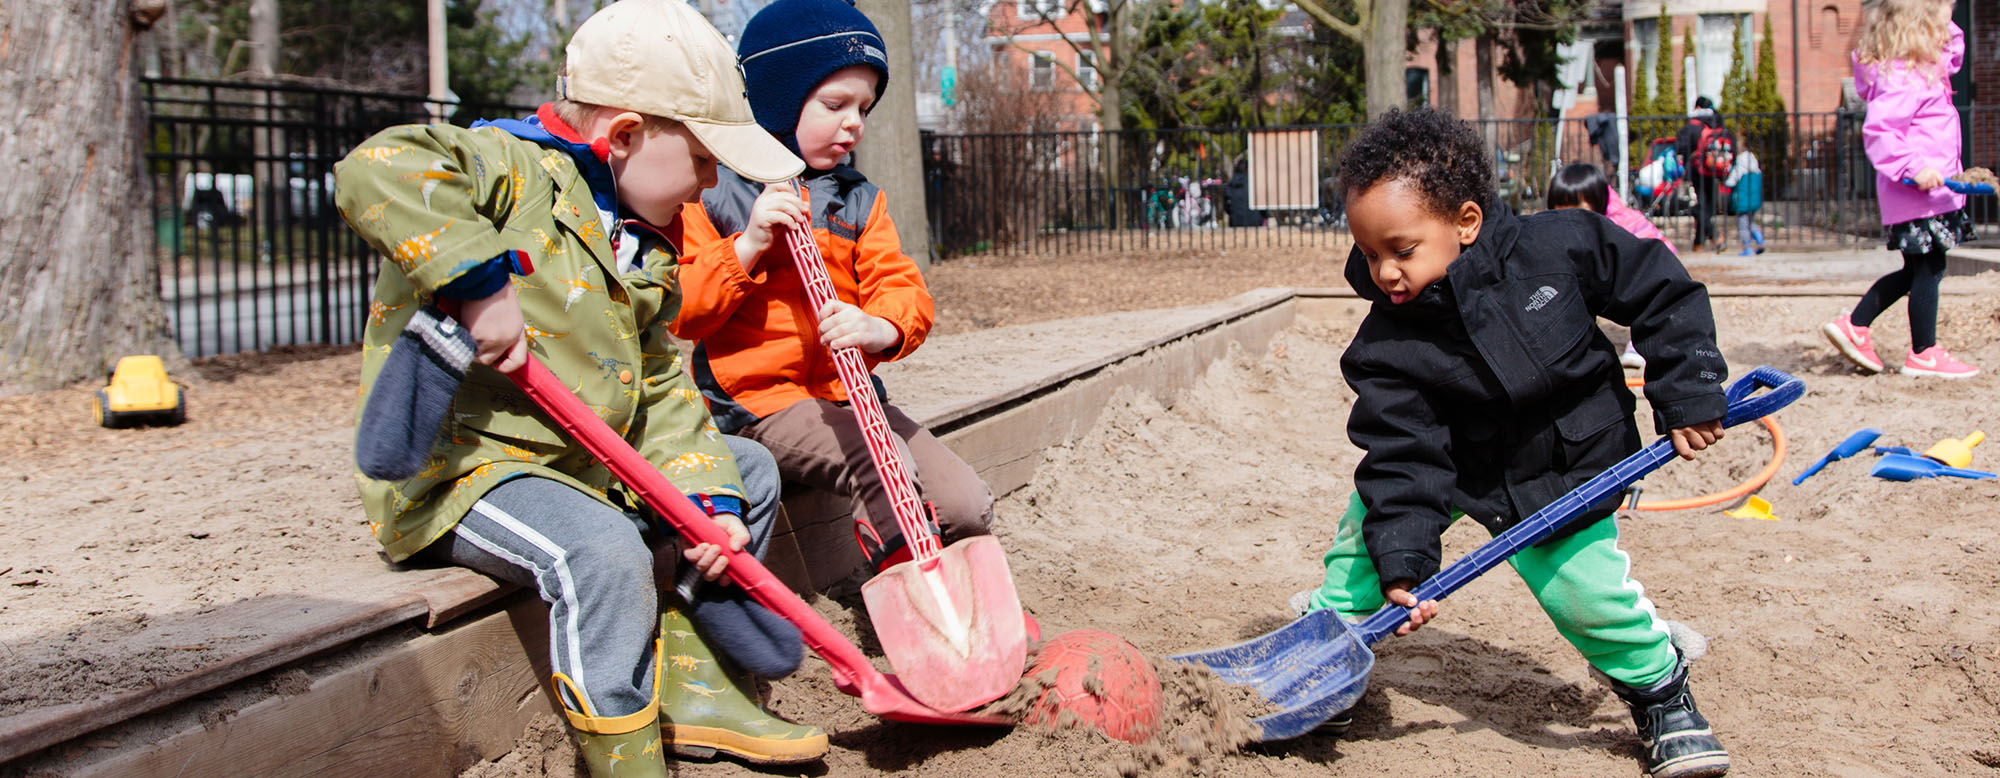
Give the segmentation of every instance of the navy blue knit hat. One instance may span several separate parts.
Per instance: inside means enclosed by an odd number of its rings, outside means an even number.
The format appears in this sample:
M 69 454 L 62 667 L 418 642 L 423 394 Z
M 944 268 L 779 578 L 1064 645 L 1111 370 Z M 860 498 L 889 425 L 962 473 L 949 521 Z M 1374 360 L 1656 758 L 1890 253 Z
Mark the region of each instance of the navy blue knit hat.
M 802 107 L 809 94 L 826 78 L 842 68 L 855 65 L 871 65 L 879 74 L 875 97 L 880 100 L 889 78 L 885 44 L 875 26 L 848 0 L 778 0 L 759 11 L 744 27 L 738 49 L 750 101 L 758 123 L 796 151 L 795 131 Z

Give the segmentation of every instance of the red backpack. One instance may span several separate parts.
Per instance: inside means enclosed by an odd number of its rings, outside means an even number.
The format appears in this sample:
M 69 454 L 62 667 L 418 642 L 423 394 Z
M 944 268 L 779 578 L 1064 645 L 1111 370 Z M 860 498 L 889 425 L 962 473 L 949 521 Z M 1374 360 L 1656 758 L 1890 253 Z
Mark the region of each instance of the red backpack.
M 1727 128 L 1704 125 L 1695 148 L 1694 159 L 1691 166 L 1698 172 L 1710 176 L 1727 176 L 1733 164 L 1735 155 L 1733 136 Z

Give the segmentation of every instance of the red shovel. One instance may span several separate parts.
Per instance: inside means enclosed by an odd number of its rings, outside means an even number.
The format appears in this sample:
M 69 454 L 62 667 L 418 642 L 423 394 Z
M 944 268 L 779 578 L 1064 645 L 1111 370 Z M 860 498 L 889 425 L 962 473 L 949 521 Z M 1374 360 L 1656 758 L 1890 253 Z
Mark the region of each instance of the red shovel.
M 773 575 L 754 555 L 744 551 L 729 551 L 729 537 L 714 521 L 697 510 L 672 483 L 577 398 L 531 353 L 525 365 L 508 376 L 549 416 L 690 542 L 714 544 L 730 558 L 725 573 L 755 600 L 799 628 L 804 642 L 831 665 L 836 686 L 843 693 L 860 697 L 867 713 L 897 721 L 942 724 L 1005 725 L 1013 722 L 1001 715 L 944 711 L 914 699 L 897 678 L 877 671 L 859 649 Z
M 970 537 L 944 549 L 924 512 L 902 451 L 889 426 L 859 352 L 852 347 L 833 351 L 833 360 L 912 558 L 890 567 L 863 585 L 863 598 L 885 655 L 915 698 L 939 710 L 962 711 L 990 702 L 1011 691 L 1024 673 L 1027 637 L 1024 617 L 1003 551 L 993 536 Z M 785 230 L 785 238 L 807 293 L 815 322 L 836 296 L 816 241 L 807 229 L 795 225 Z M 807 191 L 802 180 L 793 181 L 802 198 Z M 871 535 L 874 527 L 857 518 Z

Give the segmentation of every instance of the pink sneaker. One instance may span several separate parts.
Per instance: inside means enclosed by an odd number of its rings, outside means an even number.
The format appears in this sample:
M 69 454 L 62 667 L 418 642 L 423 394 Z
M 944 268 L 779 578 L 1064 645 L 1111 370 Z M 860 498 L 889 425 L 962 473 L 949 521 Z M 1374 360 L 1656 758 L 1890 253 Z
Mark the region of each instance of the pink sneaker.
M 1912 352 L 1907 355 L 1901 372 L 1907 375 L 1923 375 L 1950 378 L 1963 378 L 1979 374 L 1979 370 L 1953 357 L 1940 346 L 1934 345 L 1921 352 Z
M 1822 331 L 1831 343 L 1848 359 L 1870 373 L 1878 373 L 1884 370 L 1883 363 L 1874 351 L 1869 327 L 1852 326 L 1849 313 L 1843 313 L 1822 327 Z

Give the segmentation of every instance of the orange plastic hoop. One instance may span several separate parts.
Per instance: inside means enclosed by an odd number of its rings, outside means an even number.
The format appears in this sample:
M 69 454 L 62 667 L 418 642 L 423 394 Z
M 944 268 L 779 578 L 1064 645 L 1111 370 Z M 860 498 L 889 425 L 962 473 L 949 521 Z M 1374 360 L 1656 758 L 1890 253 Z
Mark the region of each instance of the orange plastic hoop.
M 1741 498 L 1758 490 L 1776 475 L 1782 465 L 1786 451 L 1786 438 L 1774 415 L 1761 417 L 1760 421 L 1769 432 L 1773 440 L 1774 452 L 1766 466 L 1747 479 L 1725 490 L 1690 498 L 1667 500 L 1642 500 L 1631 507 L 1638 510 L 1657 511 L 1680 510 L 1708 506 Z M 1625 384 L 1629 387 L 1644 386 L 1643 378 L 1628 377 Z

